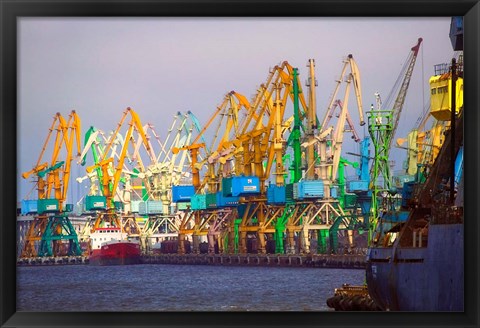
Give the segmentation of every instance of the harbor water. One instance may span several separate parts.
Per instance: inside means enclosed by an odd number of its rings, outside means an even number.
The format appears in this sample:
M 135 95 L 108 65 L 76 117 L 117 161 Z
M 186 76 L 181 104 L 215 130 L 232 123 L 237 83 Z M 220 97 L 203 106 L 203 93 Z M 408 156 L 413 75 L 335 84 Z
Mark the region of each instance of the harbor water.
M 173 265 L 141 264 L 124 266 L 59 265 L 53 266 L 26 266 L 17 268 L 17 311 L 100 311 L 104 312 L 149 311 L 333 311 L 326 304 L 326 300 L 333 295 L 334 289 L 345 283 L 356 285 L 364 284 L 365 270 L 355 269 L 303 268 L 222 266 L 194 265 Z

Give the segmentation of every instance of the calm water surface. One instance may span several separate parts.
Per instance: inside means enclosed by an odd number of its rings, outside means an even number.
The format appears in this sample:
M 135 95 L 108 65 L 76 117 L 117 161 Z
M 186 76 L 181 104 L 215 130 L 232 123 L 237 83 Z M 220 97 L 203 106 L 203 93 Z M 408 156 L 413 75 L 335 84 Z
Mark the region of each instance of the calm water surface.
M 230 267 L 195 265 L 149 265 L 109 266 L 69 265 L 61 266 L 23 267 L 17 268 L 17 311 L 330 311 L 325 300 L 333 295 L 333 289 L 339 287 L 344 283 L 359 285 L 364 282 L 365 270 L 302 268 L 238 267 Z

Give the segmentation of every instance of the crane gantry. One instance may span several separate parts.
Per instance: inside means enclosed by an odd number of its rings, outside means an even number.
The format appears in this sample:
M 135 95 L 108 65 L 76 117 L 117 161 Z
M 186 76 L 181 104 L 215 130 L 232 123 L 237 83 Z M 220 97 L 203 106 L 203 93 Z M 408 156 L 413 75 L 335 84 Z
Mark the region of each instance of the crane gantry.
M 411 48 L 403 69 L 399 76 L 399 81 L 403 74 L 402 81 L 392 109 L 390 110 L 384 110 L 380 107 L 381 103 L 379 97 L 377 97 L 377 108 L 368 112 L 368 128 L 374 147 L 374 162 L 371 181 L 372 185 L 371 219 L 369 229 L 369 241 L 374 243 L 378 240 L 378 236 L 383 234 L 383 230 L 389 229 L 390 224 L 382 222 L 382 216 L 385 216 L 385 220 L 390 221 L 386 213 L 391 212 L 393 197 L 396 193 L 396 189 L 393 184 L 389 164 L 389 156 L 392 143 L 401 115 L 408 89 L 415 65 L 422 38 L 419 38 L 416 45 Z M 406 220 L 406 216 L 402 216 L 401 220 Z M 381 176 L 382 182 L 378 181 Z M 376 232 L 378 227 L 381 231 Z M 375 231 L 377 237 L 373 236 Z
M 73 210 L 73 204 L 66 204 L 71 168 L 71 162 L 73 157 L 74 143 L 76 143 L 77 152 L 76 156 L 80 156 L 80 147 L 81 121 L 76 111 L 72 110 L 67 122 L 60 113 L 56 113 L 50 128 L 36 164 L 33 169 L 22 174 L 23 179 L 28 179 L 31 175 L 35 175 L 38 193 L 37 208 L 38 215 L 35 216 L 26 235 L 21 257 L 50 256 L 61 254 L 60 248 L 63 240 L 68 241 L 67 255 L 80 255 L 81 251 L 75 230 L 68 217 L 68 213 Z M 43 162 L 43 157 L 48 147 L 53 134 L 55 134 L 50 162 Z M 66 152 L 64 160 L 60 161 L 62 150 Z
M 145 144 L 146 150 L 150 149 L 141 121 L 138 115 L 132 108 L 128 107 L 123 113 L 122 117 L 116 128 L 105 147 L 104 151 L 98 162 L 86 168 L 87 174 L 95 170 L 99 167 L 102 172 L 102 180 L 100 181 L 102 196 L 86 196 L 86 202 L 90 210 L 96 210 L 97 214 L 93 225 L 90 232 L 95 232 L 99 227 L 107 222 L 113 226 L 122 228 L 129 233 L 132 228 L 136 229 L 135 233 L 139 234 L 140 230 L 136 223 L 135 219 L 130 215 L 119 215 L 117 210 L 122 204 L 116 205 L 114 200 L 124 169 L 124 165 L 127 154 L 127 150 L 130 144 L 134 145 L 134 141 L 132 138 L 133 131 L 136 130 Z M 113 157 L 109 157 L 110 152 L 121 129 L 130 113 L 130 117 L 129 126 L 126 132 L 123 144 L 118 158 Z M 113 176 L 109 173 L 113 171 Z M 128 199 L 123 201 L 130 201 Z

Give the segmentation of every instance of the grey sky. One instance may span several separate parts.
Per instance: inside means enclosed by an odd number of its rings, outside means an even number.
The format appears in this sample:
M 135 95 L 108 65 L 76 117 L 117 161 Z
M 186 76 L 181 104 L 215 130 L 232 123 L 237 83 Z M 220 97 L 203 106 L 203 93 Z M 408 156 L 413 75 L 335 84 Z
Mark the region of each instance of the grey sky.
M 316 61 L 317 95 L 317 116 L 323 117 L 329 99 L 341 70 L 343 58 L 352 53 L 361 72 L 364 111 L 369 110 L 370 104 L 375 102 L 374 93 L 378 91 L 384 100 L 392 88 L 412 46 L 422 36 L 423 40 L 396 138 L 407 132 L 414 124 L 428 99 L 428 77 L 433 74 L 433 65 L 450 61 L 453 54 L 449 38 L 450 17 L 427 18 L 318 18 L 98 18 L 23 18 L 19 20 L 18 62 L 19 66 L 18 153 L 18 200 L 24 198 L 34 185 L 20 177 L 21 172 L 30 170 L 37 160 L 55 113 L 60 111 L 65 118 L 74 108 L 82 119 L 82 134 L 92 125 L 105 131 L 114 130 L 126 107 L 132 107 L 139 115 L 143 123 L 152 123 L 161 134 L 177 112 L 191 110 L 199 119 L 202 124 L 206 122 L 226 93 L 235 90 L 250 99 L 259 85 L 265 81 L 270 68 L 285 60 L 299 69 L 301 80 L 306 81 L 308 73 L 306 66 L 308 59 L 312 58 Z M 68 202 L 76 202 L 80 187 L 73 179 L 70 188 L 74 194 Z M 74 163 L 71 174 L 83 174 L 85 168 Z M 401 163 L 405 151 L 394 149 L 395 156 Z M 355 101 L 351 98 L 350 111 L 353 116 L 356 111 Z M 358 132 L 362 136 L 369 133 L 361 128 Z

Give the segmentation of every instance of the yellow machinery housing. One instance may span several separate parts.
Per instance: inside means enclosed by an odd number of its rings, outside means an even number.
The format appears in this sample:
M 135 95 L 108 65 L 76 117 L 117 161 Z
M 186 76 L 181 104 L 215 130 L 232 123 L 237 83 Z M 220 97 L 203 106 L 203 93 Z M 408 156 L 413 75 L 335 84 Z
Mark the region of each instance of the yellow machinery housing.
M 452 84 L 451 73 L 433 76 L 429 79 L 431 94 L 430 100 L 431 104 L 431 113 L 434 118 L 440 121 L 446 121 L 451 119 L 451 92 Z M 463 105 L 463 79 L 458 76 L 456 84 L 456 114 L 458 114 Z

